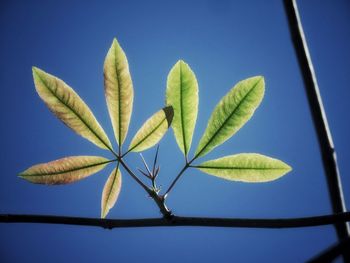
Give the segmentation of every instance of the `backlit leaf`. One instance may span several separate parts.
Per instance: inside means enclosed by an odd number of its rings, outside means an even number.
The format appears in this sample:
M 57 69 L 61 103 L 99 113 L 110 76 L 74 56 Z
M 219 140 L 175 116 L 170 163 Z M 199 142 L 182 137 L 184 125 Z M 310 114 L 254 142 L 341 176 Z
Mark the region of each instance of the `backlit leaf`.
M 172 106 L 167 106 L 150 117 L 142 126 L 136 134 L 132 140 L 129 147 L 129 151 L 139 152 L 147 149 L 153 146 L 160 141 L 170 126 L 172 122 L 173 116 L 174 114 Z
M 112 171 L 110 175 L 105 184 L 102 195 L 101 204 L 101 218 L 105 218 L 109 211 L 115 204 L 119 195 L 121 188 L 122 179 L 120 170 L 119 169 L 119 162 L 117 166 L 113 171 Z
M 264 77 L 258 76 L 241 81 L 232 88 L 220 101 L 215 108 L 209 120 L 208 124 L 196 150 L 195 157 L 203 156 L 224 142 L 237 132 L 251 117 L 262 100 L 264 93 Z
M 18 176 L 29 181 L 33 183 L 50 185 L 65 184 L 71 183 L 80 180 L 101 170 L 109 163 L 113 161 L 102 157 L 94 156 L 72 156 L 45 163 L 35 165 L 29 168 L 23 172 Z
M 104 82 L 105 94 L 109 113 L 117 142 L 120 147 L 123 144 L 128 130 L 132 112 L 133 100 L 134 93 L 132 81 L 129 70 L 127 58 L 123 50 L 115 38 L 106 56 L 104 64 Z
M 288 165 L 280 160 L 268 157 L 263 155 L 251 153 L 244 153 L 242 154 L 238 154 L 207 161 L 195 167 L 204 172 L 208 174 L 216 176 L 225 179 L 233 181 L 252 182 L 266 182 L 275 180 L 289 172 L 292 168 Z
M 92 142 L 100 148 L 108 149 L 112 149 L 111 144 L 106 134 L 89 108 L 76 92 L 64 82 L 56 77 L 45 72 L 33 66 L 33 74 L 35 86 L 38 93 L 41 98 L 52 112 L 69 127 L 77 133 Z
M 166 98 L 166 104 L 171 105 L 174 109 L 174 118 L 172 126 L 177 144 L 186 157 L 190 149 L 198 112 L 198 84 L 195 75 L 189 66 L 184 61 L 180 60 L 174 66 L 169 73 L 167 81 Z

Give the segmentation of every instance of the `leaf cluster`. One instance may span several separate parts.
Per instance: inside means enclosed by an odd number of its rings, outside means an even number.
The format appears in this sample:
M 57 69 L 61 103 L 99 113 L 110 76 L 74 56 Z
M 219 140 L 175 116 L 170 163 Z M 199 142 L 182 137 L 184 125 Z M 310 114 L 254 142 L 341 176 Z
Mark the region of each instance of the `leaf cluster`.
M 164 216 L 171 215 L 164 203 L 165 199 L 183 173 L 189 168 L 193 168 L 214 176 L 232 181 L 255 182 L 266 182 L 274 180 L 282 176 L 291 170 L 290 166 L 279 160 L 256 153 L 245 153 L 232 155 L 195 164 L 194 161 L 204 156 L 233 136 L 252 116 L 263 99 L 265 87 L 264 77 L 259 76 L 253 77 L 240 81 L 221 99 L 213 111 L 206 128 L 197 146 L 193 157 L 189 158 L 190 151 L 198 113 L 199 98 L 198 93 L 198 83 L 195 75 L 188 64 L 181 60 L 176 63 L 170 71 L 167 79 L 166 96 L 166 105 L 147 119 L 131 140 L 127 150 L 123 150 L 131 119 L 134 96 L 134 91 L 127 58 L 118 41 L 114 39 L 105 59 L 104 66 L 104 88 L 107 106 L 113 128 L 117 149 L 115 151 L 109 138 L 90 109 L 74 90 L 62 80 L 38 68 L 33 67 L 33 77 L 36 90 L 49 109 L 66 125 L 78 134 L 102 149 L 110 151 L 113 155 L 113 159 L 97 156 L 72 156 L 53 161 L 32 166 L 18 175 L 22 178 L 33 183 L 50 185 L 65 184 L 75 182 L 100 171 L 108 165 L 113 163 L 115 167 L 110 174 L 104 186 L 101 201 L 101 217 L 104 218 L 117 201 L 121 189 L 122 179 L 121 166 L 137 183 L 141 185 L 154 200 L 159 207 Z M 146 171 L 139 169 L 140 173 L 151 182 L 151 186 L 147 186 L 131 169 L 125 162 L 124 157 L 131 152 L 142 152 L 158 144 L 171 125 L 177 144 L 184 156 L 184 165 L 163 195 L 160 191 L 155 182 L 161 168 L 157 165 L 158 149 L 151 170 L 141 155 Z

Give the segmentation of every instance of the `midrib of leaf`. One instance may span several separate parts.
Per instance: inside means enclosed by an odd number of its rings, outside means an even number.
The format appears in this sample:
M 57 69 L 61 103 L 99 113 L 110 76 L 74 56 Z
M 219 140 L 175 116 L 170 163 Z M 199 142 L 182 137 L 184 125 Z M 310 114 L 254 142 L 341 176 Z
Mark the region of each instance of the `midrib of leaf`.
M 119 163 L 118 161 L 115 173 L 113 179 L 110 190 L 109 190 L 106 201 L 106 204 L 107 206 L 111 195 L 112 190 L 117 176 L 119 167 Z M 104 211 L 106 209 L 105 207 Z
M 118 133 L 119 131 L 118 141 L 119 155 L 121 151 L 121 115 L 122 117 L 121 108 L 121 94 L 120 90 L 121 88 L 118 68 L 117 55 L 117 48 L 115 45 L 114 48 L 115 58 L 114 56 L 115 64 L 116 76 L 118 84 L 118 116 Z
M 263 168 L 261 167 L 257 168 L 239 167 L 223 167 L 207 166 L 203 166 L 199 165 L 197 166 L 193 166 L 191 167 L 197 168 L 210 169 L 233 170 L 286 170 L 289 168 L 275 168 L 277 167 L 269 168 Z
M 183 101 L 182 78 L 182 65 L 181 61 L 179 65 L 180 73 L 180 100 L 181 118 L 181 129 L 183 137 L 184 151 L 186 157 L 187 155 L 187 150 L 185 134 L 184 127 L 184 122 L 183 105 Z
M 44 79 L 43 80 L 39 74 L 36 74 L 40 80 L 51 93 L 52 94 L 63 104 L 72 112 L 75 113 L 73 114 L 79 118 L 85 125 L 96 137 L 98 139 L 113 153 L 114 153 L 113 149 L 101 139 L 99 135 L 88 125 L 84 119 L 80 117 L 78 113 L 61 99 L 56 93 L 49 88 L 49 86 Z M 56 89 L 57 91 L 57 88 Z
M 36 176 L 48 176 L 62 174 L 76 171 L 80 170 L 97 166 L 109 163 L 116 161 L 116 159 L 112 160 L 110 160 L 94 164 L 78 167 L 63 171 L 59 171 L 50 173 L 46 173 L 40 174 L 39 173 L 35 174 L 21 174 L 19 175 L 23 177 Z
M 163 123 L 166 119 L 165 117 L 154 129 L 149 132 L 151 133 L 149 133 L 138 143 L 130 149 L 127 151 L 129 152 L 131 151 L 138 146 L 143 142 L 150 136 L 151 136 L 153 132 L 157 130 Z
M 262 80 L 259 80 L 251 89 L 243 98 L 235 108 L 225 120 L 224 122 L 214 134 L 205 145 L 195 156 L 193 159 L 193 160 L 197 158 L 207 147 L 217 135 L 226 124 L 228 121 L 241 105 L 244 101 L 255 88 L 259 83 Z

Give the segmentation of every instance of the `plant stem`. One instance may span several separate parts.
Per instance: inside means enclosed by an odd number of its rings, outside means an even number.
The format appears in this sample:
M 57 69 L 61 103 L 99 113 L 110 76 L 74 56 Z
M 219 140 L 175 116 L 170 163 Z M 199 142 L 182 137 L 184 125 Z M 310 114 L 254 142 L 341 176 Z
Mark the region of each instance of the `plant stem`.
M 162 213 L 164 218 L 168 218 L 167 219 L 172 217 L 172 213 L 171 212 L 166 206 L 164 200 L 165 202 L 165 197 L 157 194 L 156 189 L 151 189 L 142 182 L 131 170 L 123 160 L 121 157 L 119 160 L 122 165 L 129 174 L 140 186 L 144 188 L 144 189 L 155 202 L 159 208 L 161 213 Z
M 335 214 L 310 217 L 293 218 L 271 219 L 228 218 L 217 218 L 195 217 L 189 217 L 173 216 L 170 220 L 165 218 L 129 219 L 104 219 L 96 218 L 74 217 L 61 216 L 39 215 L 2 214 L 0 216 L 0 223 L 36 223 L 59 224 L 71 225 L 94 226 L 110 229 L 114 228 L 133 227 L 180 226 L 194 226 L 217 227 L 229 227 L 252 228 L 288 228 L 309 227 L 318 226 L 350 221 L 350 212 Z
M 346 208 L 339 169 L 336 157 L 335 147 L 333 141 L 321 96 L 320 90 L 311 58 L 304 31 L 296 0 L 284 0 L 284 5 L 288 21 L 289 29 L 298 61 L 300 70 L 302 74 L 305 89 L 311 112 L 311 114 L 318 140 L 327 182 L 328 189 L 330 196 L 333 212 L 338 213 L 345 212 Z M 340 240 L 350 237 L 350 232 L 349 225 L 345 223 L 338 223 L 335 226 L 339 240 Z M 346 261 L 350 263 L 350 256 L 343 259 Z
M 348 237 L 335 244 L 323 251 L 318 255 L 314 257 L 307 261 L 307 262 L 311 263 L 315 263 L 332 262 L 339 256 L 341 255 L 349 257 L 350 255 L 349 246 L 350 248 L 350 237 Z
M 189 167 L 189 163 L 187 163 L 181 170 L 171 184 L 167 190 L 164 195 L 164 200 L 168 195 L 169 193 L 175 185 L 176 183 L 182 175 L 187 169 Z
M 161 213 L 162 213 L 163 217 L 167 219 L 171 219 L 173 216 L 172 212 L 167 207 L 165 204 L 165 200 L 164 196 L 160 195 L 154 190 L 153 190 L 150 195 L 150 196 L 155 202 L 159 208 Z
M 182 175 L 187 169 L 187 168 L 192 167 L 191 164 L 192 162 L 198 158 L 198 156 L 194 156 L 189 162 L 187 159 L 187 155 L 186 158 L 186 163 L 185 165 L 180 171 L 167 190 L 164 195 L 164 199 L 165 198 L 167 197 L 169 193 L 175 185 L 178 180 L 179 180 Z
M 122 165 L 124 168 L 128 173 L 142 188 L 143 188 L 149 195 L 152 190 L 139 179 L 130 169 L 125 163 L 123 160 L 123 159 L 120 158 L 119 161 Z
M 120 158 L 124 158 L 130 151 L 131 153 L 131 149 L 128 150 L 124 153 L 120 155 Z

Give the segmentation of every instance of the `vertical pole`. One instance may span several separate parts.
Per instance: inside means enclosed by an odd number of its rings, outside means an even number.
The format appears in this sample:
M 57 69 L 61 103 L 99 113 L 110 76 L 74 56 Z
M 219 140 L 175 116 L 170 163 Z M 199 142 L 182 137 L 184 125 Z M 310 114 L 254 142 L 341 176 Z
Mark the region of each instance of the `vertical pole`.
M 305 37 L 297 5 L 296 0 L 284 0 L 284 5 L 288 20 L 289 28 L 302 75 L 307 96 L 313 120 L 314 126 L 316 130 L 324 168 L 328 186 L 328 189 L 332 205 L 333 213 L 340 213 L 346 211 L 340 176 L 336 159 L 336 154 L 325 111 L 323 105 L 316 77 L 311 58 Z M 346 239 L 349 235 L 349 229 L 348 224 L 344 222 L 335 224 L 336 230 L 339 240 Z

